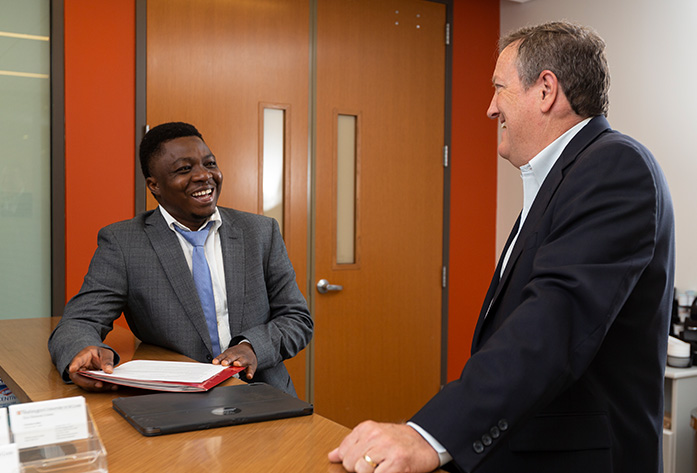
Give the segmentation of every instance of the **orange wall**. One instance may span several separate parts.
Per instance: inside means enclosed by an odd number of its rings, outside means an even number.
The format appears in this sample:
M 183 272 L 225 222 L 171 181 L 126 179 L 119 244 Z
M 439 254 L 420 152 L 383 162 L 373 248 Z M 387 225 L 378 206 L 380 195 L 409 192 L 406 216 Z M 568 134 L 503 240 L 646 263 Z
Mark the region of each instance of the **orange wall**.
M 132 217 L 134 212 L 135 0 L 120 0 L 116 2 L 95 2 L 91 0 L 70 0 L 65 2 L 65 102 L 66 124 L 66 298 L 70 297 L 78 291 L 96 245 L 96 234 L 100 228 L 112 222 Z M 495 63 L 496 43 L 499 31 L 499 6 L 496 0 L 454 0 L 451 182 L 450 275 L 448 357 L 448 380 L 457 378 L 468 356 L 475 323 L 494 266 L 496 198 L 496 125 L 484 115 L 492 93 L 490 77 Z
M 499 31 L 499 2 L 486 0 L 454 0 L 453 17 L 453 46 L 451 171 L 450 252 L 448 348 L 448 381 L 458 378 L 470 353 L 471 341 L 479 311 L 494 268 L 495 254 L 497 155 L 496 153 L 497 133 L 496 123 L 485 116 L 493 92 L 491 77 L 495 64 Z
M 96 246 L 96 236 L 99 229 L 107 224 L 132 217 L 134 213 L 135 65 L 135 0 L 122 0 L 110 2 L 96 2 L 92 0 L 67 0 L 64 9 L 65 45 L 65 138 L 66 196 L 66 299 L 78 292 Z

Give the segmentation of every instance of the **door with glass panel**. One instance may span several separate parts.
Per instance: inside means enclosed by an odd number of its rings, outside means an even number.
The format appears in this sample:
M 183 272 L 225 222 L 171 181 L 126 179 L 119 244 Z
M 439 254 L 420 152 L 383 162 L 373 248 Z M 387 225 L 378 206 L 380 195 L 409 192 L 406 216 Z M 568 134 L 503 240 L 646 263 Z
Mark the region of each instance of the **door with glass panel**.
M 438 391 L 440 382 L 441 283 L 443 202 L 443 162 L 445 58 L 445 5 L 421 0 L 357 0 L 345 1 L 319 0 L 317 18 L 317 128 L 315 254 L 315 298 L 314 401 L 317 412 L 350 427 L 364 419 L 395 421 L 405 420 Z

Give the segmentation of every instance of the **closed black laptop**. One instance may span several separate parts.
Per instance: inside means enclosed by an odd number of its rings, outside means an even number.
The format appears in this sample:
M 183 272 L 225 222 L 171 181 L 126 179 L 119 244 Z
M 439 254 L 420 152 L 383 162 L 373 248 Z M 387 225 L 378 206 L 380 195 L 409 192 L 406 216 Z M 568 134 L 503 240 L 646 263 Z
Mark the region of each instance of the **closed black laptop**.
M 115 398 L 112 402 L 114 409 L 118 412 L 143 435 L 150 436 L 205 429 L 307 415 L 314 413 L 312 405 L 264 383 L 253 383 L 244 385 L 220 386 L 206 392 L 186 393 L 162 393 Z

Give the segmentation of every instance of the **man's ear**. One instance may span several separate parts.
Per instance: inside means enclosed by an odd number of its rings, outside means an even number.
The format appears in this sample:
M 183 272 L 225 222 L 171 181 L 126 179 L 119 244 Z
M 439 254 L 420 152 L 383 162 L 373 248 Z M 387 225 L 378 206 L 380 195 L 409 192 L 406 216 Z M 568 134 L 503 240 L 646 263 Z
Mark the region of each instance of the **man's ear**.
M 557 96 L 559 92 L 559 86 L 557 78 L 555 74 L 548 70 L 543 70 L 538 79 L 540 90 L 541 99 L 540 106 L 543 113 L 549 112 L 557 99 Z
M 146 183 L 148 188 L 152 194 L 157 199 L 160 193 L 159 188 L 157 181 L 154 177 L 150 176 L 151 177 L 146 178 Z

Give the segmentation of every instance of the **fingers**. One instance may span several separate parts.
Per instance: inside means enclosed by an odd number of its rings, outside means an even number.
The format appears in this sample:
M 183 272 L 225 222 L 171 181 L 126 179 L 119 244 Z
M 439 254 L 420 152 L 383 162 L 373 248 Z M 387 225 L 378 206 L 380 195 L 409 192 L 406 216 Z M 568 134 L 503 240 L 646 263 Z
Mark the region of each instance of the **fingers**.
M 68 368 L 69 373 L 76 373 L 82 370 L 103 370 L 109 373 L 113 373 L 113 365 L 114 355 L 112 351 L 105 348 L 93 346 L 88 346 L 79 352 L 73 359 Z
M 371 460 L 371 464 L 363 457 L 367 450 L 368 441 L 374 428 L 378 424 L 369 420 L 360 424 L 348 435 L 344 439 L 341 443 L 338 448 L 330 452 L 328 456 L 329 460 L 336 463 L 341 462 L 345 469 L 350 472 L 373 471 L 375 467 L 373 465 L 378 463 L 370 456 L 367 458 Z
M 389 471 L 389 469 L 384 468 L 389 465 L 381 460 L 378 460 L 374 453 L 370 455 L 366 452 L 358 461 L 355 466 L 356 472 L 359 473 L 377 471 Z
M 338 448 L 328 453 L 329 460 L 336 463 L 341 462 L 347 471 L 361 473 L 367 472 L 386 473 L 407 471 L 420 472 L 428 472 L 438 468 L 440 463 L 437 452 L 411 427 L 401 424 L 389 424 L 367 421 L 358 425 L 342 442 Z
M 89 391 L 108 391 L 115 390 L 119 387 L 110 383 L 106 383 L 83 376 L 77 373 L 84 370 L 102 370 L 108 373 L 113 373 L 113 365 L 114 355 L 111 350 L 100 347 L 92 346 L 88 346 L 79 352 L 72 360 L 68 368 L 68 374 L 72 382 L 82 388 Z
M 342 457 L 343 458 L 339 452 L 339 448 L 338 447 L 333 450 L 329 452 L 328 457 L 329 461 L 333 463 L 337 463 L 342 461 Z
M 398 472 L 403 470 L 396 470 L 390 467 L 390 463 L 382 460 L 378 460 L 376 454 L 372 453 L 365 453 L 357 458 L 355 461 L 351 459 L 345 458 L 342 464 L 347 471 L 359 473 L 368 473 L 372 472 L 383 473 Z
M 100 369 L 101 369 L 106 373 L 112 374 L 114 366 L 114 354 L 111 350 L 103 348 L 99 348 Z
M 247 379 L 252 379 L 256 371 L 258 361 L 255 353 L 251 345 L 247 342 L 244 342 L 229 348 L 213 360 L 213 364 L 220 364 L 224 366 L 239 366 L 245 368 L 244 372 Z
M 97 380 L 83 376 L 77 373 L 70 373 L 69 376 L 71 380 L 74 384 L 87 391 L 96 392 L 111 391 L 115 391 L 119 388 L 116 384 L 107 383 Z

